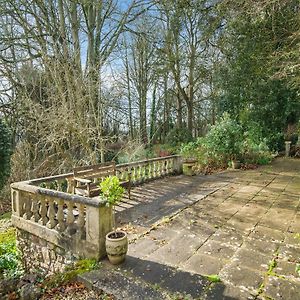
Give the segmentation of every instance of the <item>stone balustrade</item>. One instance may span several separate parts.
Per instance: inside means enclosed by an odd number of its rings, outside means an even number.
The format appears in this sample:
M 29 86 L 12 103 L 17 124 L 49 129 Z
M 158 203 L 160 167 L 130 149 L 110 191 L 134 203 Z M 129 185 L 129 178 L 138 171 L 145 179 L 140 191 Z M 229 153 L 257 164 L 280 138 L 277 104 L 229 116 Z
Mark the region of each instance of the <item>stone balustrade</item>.
M 49 269 L 53 272 L 57 271 L 62 265 L 58 267 L 54 259 L 49 260 L 50 255 L 57 257 L 57 250 L 62 254 L 61 257 L 88 258 L 94 258 L 99 259 L 105 255 L 105 235 L 112 229 L 111 208 L 106 206 L 106 200 L 99 198 L 89 198 L 31 185 L 27 182 L 21 182 L 11 184 L 12 202 L 12 222 L 18 231 L 18 239 L 24 240 L 18 245 L 25 245 L 21 250 L 25 256 L 32 260 L 30 249 L 32 245 L 28 244 L 28 232 L 30 235 L 29 240 L 38 237 L 47 243 L 50 253 L 55 252 L 54 255 L 47 253 L 42 260 L 45 264 L 44 269 Z M 40 248 L 43 248 L 43 243 L 39 241 L 40 244 L 37 250 L 43 252 Z M 49 263 L 53 265 L 47 267 Z
M 28 184 L 38 186 L 49 189 L 54 190 L 61 191 L 69 193 L 72 193 L 73 189 L 73 183 L 74 185 L 73 177 L 74 177 L 73 173 L 65 173 L 67 174 L 63 174 L 35 179 L 34 179 L 27 181 Z
M 173 155 L 171 156 L 161 157 L 144 160 L 128 163 L 116 165 L 117 172 L 117 176 L 122 180 L 128 180 L 129 173 L 131 175 L 131 180 L 134 185 L 141 184 L 149 180 L 157 179 L 164 176 L 175 174 L 180 174 L 182 171 L 182 163 L 181 156 L 177 155 Z
M 112 228 L 112 213 L 111 208 L 106 206 L 106 200 L 100 197 L 92 198 L 72 194 L 73 188 L 73 172 L 60 175 L 40 178 L 22 182 L 13 183 L 11 187 L 12 209 L 12 222 L 17 229 L 19 246 L 27 263 L 33 268 L 41 267 L 49 272 L 55 272 L 64 267 L 66 257 L 83 258 L 94 258 L 99 259 L 105 255 L 105 236 Z M 137 185 L 149 180 L 176 173 L 181 173 L 181 157 L 176 155 L 116 165 L 117 175 L 120 179 L 128 179 L 130 173 L 132 184 Z M 34 258 L 37 253 L 43 253 L 43 257 Z

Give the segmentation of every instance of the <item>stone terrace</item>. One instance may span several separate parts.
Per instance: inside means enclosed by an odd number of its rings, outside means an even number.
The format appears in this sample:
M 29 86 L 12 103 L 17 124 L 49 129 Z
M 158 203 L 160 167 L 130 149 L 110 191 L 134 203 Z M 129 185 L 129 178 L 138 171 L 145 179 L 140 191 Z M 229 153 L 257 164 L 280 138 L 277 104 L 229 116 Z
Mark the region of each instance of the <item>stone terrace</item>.
M 300 299 L 300 279 L 295 270 L 296 264 L 300 262 L 300 204 L 299 200 L 300 186 L 300 160 L 278 159 L 271 165 L 248 171 L 227 171 L 216 175 L 187 177 L 183 176 L 167 178 L 134 188 L 131 203 L 124 204 L 125 210 L 119 209 L 118 218 L 121 225 L 131 233 L 128 257 L 121 270 L 137 279 L 170 293 L 188 294 L 195 299 Z M 221 282 L 212 284 L 204 275 L 219 275 Z M 140 295 L 130 299 L 153 299 L 149 296 Z M 101 280 L 97 279 L 98 285 L 101 289 Z M 169 299 L 166 295 L 160 297 Z

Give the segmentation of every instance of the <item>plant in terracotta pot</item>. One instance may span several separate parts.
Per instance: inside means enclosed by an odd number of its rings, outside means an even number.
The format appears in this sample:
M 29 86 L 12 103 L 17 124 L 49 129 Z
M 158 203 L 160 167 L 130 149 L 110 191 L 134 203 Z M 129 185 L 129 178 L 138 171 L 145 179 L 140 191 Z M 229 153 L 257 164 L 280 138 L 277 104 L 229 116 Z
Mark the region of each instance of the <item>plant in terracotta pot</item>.
M 128 247 L 128 241 L 126 232 L 118 230 L 116 230 L 115 211 L 115 206 L 121 199 L 125 190 L 120 184 L 118 177 L 114 176 L 109 176 L 103 181 L 99 184 L 101 191 L 102 195 L 107 199 L 107 205 L 112 207 L 113 231 L 108 233 L 106 236 L 106 250 L 109 261 L 113 264 L 118 264 L 122 263 L 125 259 Z

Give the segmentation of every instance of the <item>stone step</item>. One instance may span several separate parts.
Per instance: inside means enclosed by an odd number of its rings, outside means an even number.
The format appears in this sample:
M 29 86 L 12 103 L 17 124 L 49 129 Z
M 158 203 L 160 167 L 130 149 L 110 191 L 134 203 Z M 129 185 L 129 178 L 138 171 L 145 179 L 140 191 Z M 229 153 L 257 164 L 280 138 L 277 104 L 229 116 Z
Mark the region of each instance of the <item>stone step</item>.
M 211 282 L 204 276 L 187 272 L 168 266 L 154 262 L 143 260 L 133 257 L 127 255 L 126 260 L 122 265 L 117 266 L 113 266 L 105 261 L 102 268 L 91 272 L 79 275 L 78 279 L 84 283 L 87 287 L 101 290 L 108 294 L 112 294 L 118 299 L 134 300 L 173 299 L 175 295 L 179 295 L 183 297 L 188 294 L 193 299 L 204 299 L 208 290 L 212 288 Z
M 109 269 L 104 267 L 99 270 L 95 270 L 84 274 L 78 275 L 78 280 L 84 283 L 87 288 L 92 289 L 103 291 L 107 294 L 112 294 L 116 299 L 137 300 L 150 300 L 165 299 L 169 299 L 165 294 L 154 287 L 150 285 L 139 279 L 132 276 L 128 276 L 123 272 L 113 269 Z

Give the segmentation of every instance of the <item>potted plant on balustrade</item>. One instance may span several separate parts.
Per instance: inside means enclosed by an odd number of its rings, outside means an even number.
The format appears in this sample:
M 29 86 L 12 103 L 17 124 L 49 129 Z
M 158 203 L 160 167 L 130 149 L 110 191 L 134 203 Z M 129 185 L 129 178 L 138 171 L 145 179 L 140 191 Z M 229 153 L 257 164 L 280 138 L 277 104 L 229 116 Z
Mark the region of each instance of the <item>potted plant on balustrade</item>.
M 124 188 L 120 185 L 119 178 L 115 176 L 109 176 L 103 181 L 99 184 L 101 190 L 101 194 L 105 197 L 107 201 L 107 205 L 112 207 L 112 213 L 113 231 L 108 233 L 106 236 L 106 250 L 109 261 L 113 264 L 118 264 L 122 263 L 125 259 L 126 254 L 128 249 L 128 241 L 126 232 L 120 230 L 116 230 L 115 210 L 115 206 L 121 199 L 124 193 Z

